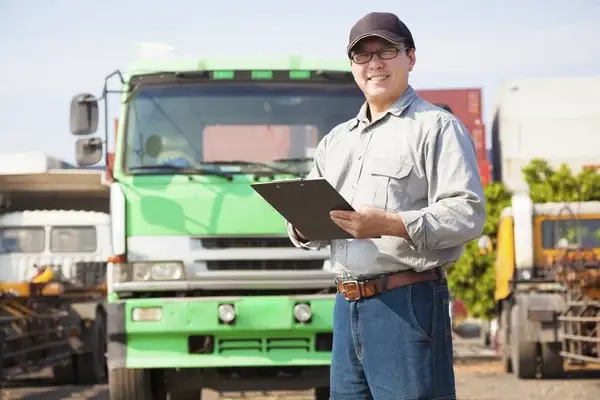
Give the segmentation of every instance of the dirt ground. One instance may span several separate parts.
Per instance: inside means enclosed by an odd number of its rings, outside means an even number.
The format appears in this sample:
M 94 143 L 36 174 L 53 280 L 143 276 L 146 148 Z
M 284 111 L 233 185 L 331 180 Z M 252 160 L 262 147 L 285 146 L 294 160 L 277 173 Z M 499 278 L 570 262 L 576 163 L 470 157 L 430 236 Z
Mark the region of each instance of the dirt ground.
M 600 368 L 590 369 L 570 370 L 567 380 L 542 380 L 522 381 L 518 380 L 512 375 L 508 375 L 502 372 L 500 363 L 496 361 L 480 361 L 474 362 L 458 361 L 455 368 L 458 396 L 459 400 L 594 400 L 600 399 Z M 17 388 L 4 389 L 2 399 L 53 400 L 83 399 L 94 400 L 109 400 L 106 386 L 102 385 L 91 387 L 45 387 L 43 381 L 24 382 Z M 312 400 L 311 393 L 271 393 L 267 394 L 253 393 L 240 394 L 234 393 L 224 393 L 220 395 L 216 393 L 207 391 L 203 396 L 203 400 Z

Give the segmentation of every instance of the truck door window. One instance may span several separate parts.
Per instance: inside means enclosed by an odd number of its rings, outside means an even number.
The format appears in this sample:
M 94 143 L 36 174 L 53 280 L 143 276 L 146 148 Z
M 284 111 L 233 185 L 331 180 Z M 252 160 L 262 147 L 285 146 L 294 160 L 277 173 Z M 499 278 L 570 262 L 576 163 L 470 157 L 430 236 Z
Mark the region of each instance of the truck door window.
M 85 227 L 55 227 L 51 229 L 50 240 L 50 250 L 53 252 L 71 252 L 76 253 L 95 252 L 97 248 L 97 238 L 95 226 Z
M 563 220 L 554 220 L 549 219 L 542 222 L 541 228 L 542 232 L 542 245 L 544 249 L 551 249 L 556 247 L 559 240 L 566 239 L 569 245 L 576 245 L 580 239 L 583 249 L 600 249 L 600 219 Z
M 0 253 L 40 253 L 44 251 L 45 247 L 45 231 L 43 227 L 16 227 L 12 228 L 0 228 Z

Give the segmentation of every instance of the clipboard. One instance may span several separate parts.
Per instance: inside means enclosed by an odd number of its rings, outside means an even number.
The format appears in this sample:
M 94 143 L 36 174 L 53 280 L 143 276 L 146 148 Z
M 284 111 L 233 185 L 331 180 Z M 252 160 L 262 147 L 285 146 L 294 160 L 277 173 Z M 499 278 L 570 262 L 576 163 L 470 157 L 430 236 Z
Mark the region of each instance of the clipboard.
M 336 225 L 331 219 L 329 213 L 332 210 L 356 211 L 325 178 L 315 178 L 313 179 L 295 179 L 251 184 L 252 188 L 268 202 L 283 218 L 289 222 L 309 240 L 321 240 L 350 239 L 354 237 Z

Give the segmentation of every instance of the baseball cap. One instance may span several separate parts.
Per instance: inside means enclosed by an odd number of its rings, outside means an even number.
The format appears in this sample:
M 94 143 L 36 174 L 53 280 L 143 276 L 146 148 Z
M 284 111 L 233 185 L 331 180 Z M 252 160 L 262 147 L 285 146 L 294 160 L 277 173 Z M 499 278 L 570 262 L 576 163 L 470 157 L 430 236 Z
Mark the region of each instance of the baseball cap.
M 347 48 L 347 54 L 349 54 L 353 47 L 362 39 L 371 36 L 377 36 L 395 44 L 405 42 L 409 48 L 415 48 L 414 41 L 411 33 L 407 26 L 393 13 L 379 12 L 371 12 L 363 17 L 355 23 L 350 32 L 349 41 Z

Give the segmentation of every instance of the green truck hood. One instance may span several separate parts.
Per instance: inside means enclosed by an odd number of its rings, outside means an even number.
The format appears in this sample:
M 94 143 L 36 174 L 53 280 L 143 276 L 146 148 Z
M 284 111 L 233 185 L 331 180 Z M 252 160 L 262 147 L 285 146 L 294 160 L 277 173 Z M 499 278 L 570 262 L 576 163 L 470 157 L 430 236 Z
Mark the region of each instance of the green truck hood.
M 233 182 L 217 176 L 145 176 L 125 177 L 119 180 L 126 199 L 126 227 L 128 236 L 147 235 L 230 235 L 285 234 L 285 221 L 266 201 L 251 188 L 250 184 L 254 182 L 253 175 L 235 175 Z M 261 178 L 262 182 L 270 179 Z

